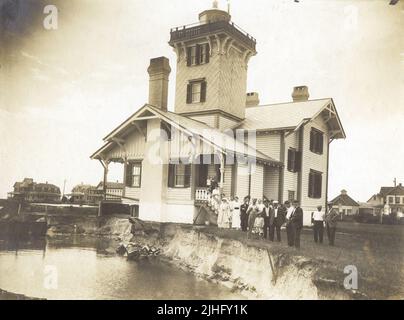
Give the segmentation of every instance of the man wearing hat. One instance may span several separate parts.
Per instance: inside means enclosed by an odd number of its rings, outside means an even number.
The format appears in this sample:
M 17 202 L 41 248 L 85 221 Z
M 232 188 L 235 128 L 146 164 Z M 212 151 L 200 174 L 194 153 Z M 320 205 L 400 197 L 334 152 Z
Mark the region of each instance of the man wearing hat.
M 278 242 L 281 242 L 281 226 L 284 224 L 286 215 L 286 210 L 283 206 L 279 206 L 279 202 L 275 200 L 272 204 L 274 206 L 272 207 L 269 222 L 270 229 L 269 232 L 269 239 L 274 242 L 274 238 L 275 228 L 276 230 L 276 237 Z
M 303 227 L 303 211 L 301 207 L 299 205 L 299 201 L 294 199 L 293 204 L 293 211 L 290 218 L 291 230 L 291 245 L 295 246 L 298 250 L 300 247 L 300 237 L 301 231 Z
M 316 212 L 312 212 L 312 222 L 313 226 L 314 238 L 315 243 L 319 243 L 322 244 L 323 242 L 324 221 L 324 214 L 322 211 L 322 207 L 323 206 L 319 205 Z

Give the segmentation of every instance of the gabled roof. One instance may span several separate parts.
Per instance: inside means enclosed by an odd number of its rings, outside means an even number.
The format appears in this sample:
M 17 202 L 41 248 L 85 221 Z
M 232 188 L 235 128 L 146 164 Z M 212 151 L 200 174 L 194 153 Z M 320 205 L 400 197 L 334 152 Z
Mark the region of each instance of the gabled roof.
M 190 136 L 194 135 L 200 137 L 202 141 L 212 146 L 217 150 L 223 153 L 234 153 L 256 158 L 259 160 L 278 166 L 283 166 L 282 163 L 266 155 L 252 147 L 223 133 L 223 132 L 204 123 L 172 112 L 162 110 L 151 105 L 146 104 L 131 116 L 104 138 L 107 143 L 101 148 L 94 153 L 91 157 L 93 159 L 100 159 L 101 154 L 114 146 L 116 142 L 114 140 L 119 139 L 121 134 L 133 129 L 132 123 L 137 120 L 144 118 L 150 118 L 150 113 L 168 123 L 177 129 L 184 132 Z M 141 116 L 147 113 L 146 117 Z
M 247 107 L 245 111 L 245 120 L 236 128 L 248 130 L 272 130 L 295 129 L 298 127 L 305 121 L 314 119 L 324 111 L 330 110 L 330 112 L 334 112 L 332 120 L 334 124 L 336 133 L 333 138 L 345 138 L 345 133 L 334 104 L 331 98 L 313 100 L 275 104 L 263 105 L 255 107 Z
M 395 187 L 381 187 L 380 194 L 384 197 L 388 195 L 404 195 L 404 188 L 402 185 L 398 185 Z
M 107 189 L 122 189 L 124 188 L 124 184 L 119 182 L 108 182 L 107 180 Z M 103 181 L 101 181 L 97 186 L 96 188 L 98 189 L 103 187 Z
M 344 206 L 359 206 L 359 204 L 348 195 L 346 194 L 341 194 L 329 202 L 334 205 L 338 205 L 340 204 Z

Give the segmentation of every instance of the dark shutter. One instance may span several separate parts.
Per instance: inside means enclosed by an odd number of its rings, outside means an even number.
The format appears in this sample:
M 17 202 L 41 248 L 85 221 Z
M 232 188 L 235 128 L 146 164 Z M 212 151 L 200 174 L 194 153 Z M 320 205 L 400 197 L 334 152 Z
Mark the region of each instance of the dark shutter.
M 322 154 L 323 152 L 323 134 L 319 132 L 318 135 L 318 147 L 317 151 Z
M 313 174 L 311 171 L 309 174 L 309 180 L 308 193 L 308 197 L 313 198 L 313 191 L 312 193 L 313 187 Z
M 133 165 L 130 163 L 128 163 L 124 166 L 126 166 L 126 175 L 125 180 L 126 186 L 131 187 L 132 185 L 132 179 Z
M 185 174 L 184 179 L 184 187 L 186 188 L 190 187 L 191 168 L 191 165 L 189 164 L 187 165 L 185 165 L 184 176 Z
M 192 62 L 192 49 L 193 48 L 189 47 L 187 49 L 187 66 L 191 66 Z
M 187 104 L 191 104 L 192 102 L 192 84 L 188 84 L 187 87 L 187 93 L 186 102 Z
M 196 54 L 195 61 L 196 59 L 195 64 L 198 65 L 199 65 L 201 61 L 201 47 L 200 45 L 196 45 L 196 50 L 195 48 L 196 53 L 195 56 Z
M 288 171 L 293 171 L 293 163 L 292 165 L 293 159 L 292 160 L 293 155 L 293 151 L 292 149 L 288 149 L 288 154 L 287 167 Z
M 317 198 L 321 198 L 322 188 L 322 175 L 318 173 L 319 174 L 316 174 L 315 192 L 315 197 Z
M 168 173 L 168 187 L 169 187 L 173 188 L 174 186 L 175 174 L 175 165 L 173 164 L 169 164 Z
M 296 172 L 300 172 L 301 170 L 302 157 L 302 153 L 301 151 L 297 152 L 296 150 L 295 154 L 295 158 L 294 171 Z
M 206 63 L 209 63 L 210 57 L 210 45 L 208 44 L 204 45 L 206 46 Z
M 313 151 L 314 153 L 315 137 L 315 132 L 312 130 L 310 133 L 310 151 Z
M 202 81 L 204 82 L 201 82 L 201 97 L 200 102 L 204 102 L 206 101 L 206 97 L 207 85 L 206 81 Z

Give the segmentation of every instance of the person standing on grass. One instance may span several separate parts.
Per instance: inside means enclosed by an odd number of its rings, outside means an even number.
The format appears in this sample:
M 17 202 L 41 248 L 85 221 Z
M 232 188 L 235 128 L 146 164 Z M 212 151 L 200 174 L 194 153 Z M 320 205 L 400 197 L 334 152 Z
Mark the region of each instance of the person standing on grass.
M 317 207 L 317 211 L 312 213 L 311 221 L 313 226 L 313 231 L 315 244 L 319 242 L 321 245 L 323 242 L 324 222 L 324 214 L 322 211 L 322 207 L 321 205 Z
M 230 226 L 230 207 L 228 202 L 226 198 L 224 197 L 223 197 L 219 208 L 218 221 L 218 227 L 221 228 L 229 228 Z
M 258 213 L 255 219 L 254 224 L 253 232 L 254 234 L 258 234 L 259 239 L 263 239 L 264 235 L 264 213 L 262 212 L 260 213 Z
M 264 207 L 262 212 L 264 219 L 264 223 L 263 230 L 264 234 L 263 234 L 265 239 L 269 238 L 270 219 L 271 213 L 271 209 L 269 205 L 269 200 L 264 200 Z
M 231 206 L 232 220 L 232 226 L 230 226 L 234 229 L 240 229 L 241 225 L 240 210 L 240 205 L 238 197 L 237 196 L 231 201 L 230 208 Z
M 269 239 L 274 242 L 274 235 L 276 229 L 276 237 L 278 242 L 281 242 L 281 226 L 284 224 L 285 220 L 286 210 L 283 206 L 279 207 L 279 202 L 277 201 L 273 201 L 273 207 L 271 211 L 272 212 L 269 223 L 270 225 L 269 235 Z
M 291 216 L 294 210 L 294 209 L 291 205 L 289 200 L 285 201 L 286 217 L 286 226 L 287 240 L 288 246 L 293 246 L 292 226 L 291 221 Z
M 248 228 L 247 239 L 251 239 L 250 238 L 253 231 L 255 220 L 257 216 L 259 213 L 259 209 L 257 204 L 257 200 L 255 197 L 252 201 L 252 203 L 249 207 L 247 211 L 248 217 Z
M 293 202 L 293 208 L 294 208 L 290 218 L 291 230 L 292 234 L 292 246 L 295 246 L 295 248 L 300 249 L 300 239 L 301 231 L 303 227 L 303 211 L 301 207 L 300 208 L 299 203 L 296 199 Z
M 339 214 L 332 208 L 332 204 L 327 205 L 329 206 L 327 213 L 325 215 L 325 220 L 327 232 L 329 243 L 330 246 L 334 246 L 336 232 L 338 217 L 339 219 Z
M 248 216 L 249 200 L 249 196 L 245 196 L 243 204 L 240 207 L 240 213 L 241 227 L 242 231 L 246 232 L 248 229 Z

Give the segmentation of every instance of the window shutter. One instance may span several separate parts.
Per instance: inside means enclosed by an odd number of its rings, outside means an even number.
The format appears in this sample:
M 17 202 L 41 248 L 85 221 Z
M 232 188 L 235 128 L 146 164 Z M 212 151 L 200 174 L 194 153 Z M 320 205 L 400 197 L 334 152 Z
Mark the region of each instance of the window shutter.
M 192 58 L 192 49 L 193 48 L 189 47 L 187 49 L 187 66 L 191 66 L 192 62 L 191 60 Z
M 184 187 L 190 187 L 191 168 L 191 165 L 189 164 L 187 165 L 185 165 L 184 180 Z
M 322 133 L 318 133 L 318 149 L 319 153 L 321 153 L 322 155 L 323 151 L 323 135 Z
M 206 63 L 209 63 L 210 57 L 210 45 L 208 44 L 204 45 L 206 46 Z
M 196 64 L 199 65 L 201 61 L 201 47 L 200 45 L 196 45 Z
M 311 199 L 313 196 L 313 191 L 312 193 L 313 187 L 313 173 L 310 172 L 309 175 L 309 184 L 308 191 L 308 195 Z
M 301 171 L 302 154 L 302 152 L 300 151 L 295 153 L 295 160 L 294 171 L 297 172 Z
M 313 130 L 310 133 L 310 151 L 314 151 L 315 139 L 315 134 Z
M 317 174 L 316 177 L 316 184 L 315 182 L 316 190 L 316 196 L 317 198 L 321 198 L 322 188 L 322 176 L 321 174 Z
M 127 163 L 126 166 L 126 176 L 125 178 L 126 186 L 130 187 L 131 185 L 132 187 L 132 175 L 133 167 L 131 163 Z
M 292 156 L 293 150 L 291 149 L 288 150 L 288 155 L 287 168 L 290 172 L 291 171 L 293 170 L 292 163 Z
M 207 83 L 208 82 L 204 81 L 201 84 L 201 97 L 200 102 L 204 102 L 206 101 L 206 97 Z
M 192 102 L 192 84 L 188 84 L 187 87 L 187 93 L 186 102 L 187 104 L 191 104 Z
M 175 169 L 174 164 L 169 164 L 168 173 L 168 187 L 169 187 L 173 188 L 174 186 L 174 179 Z

